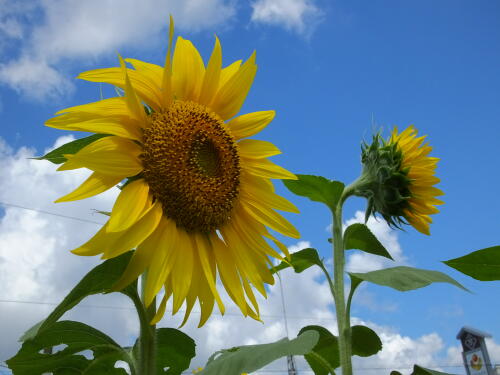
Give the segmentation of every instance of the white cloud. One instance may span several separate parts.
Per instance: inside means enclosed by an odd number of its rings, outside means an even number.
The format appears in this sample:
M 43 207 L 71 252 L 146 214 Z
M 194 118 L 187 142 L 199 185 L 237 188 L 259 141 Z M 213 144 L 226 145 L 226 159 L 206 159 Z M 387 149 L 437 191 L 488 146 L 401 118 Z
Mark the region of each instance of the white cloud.
M 54 95 L 61 96 L 70 92 L 72 85 L 65 72 L 56 67 L 63 61 L 73 61 L 77 59 L 94 59 L 105 55 L 110 56 L 126 46 L 140 49 L 155 46 L 161 46 L 162 50 L 166 48 L 162 43 L 166 43 L 169 14 L 173 14 L 178 28 L 195 32 L 216 27 L 222 27 L 235 15 L 235 6 L 233 0 L 150 0 L 139 2 L 132 0 L 42 0 L 39 4 L 43 20 L 31 29 L 29 35 L 24 38 L 18 58 L 7 61 L 0 65 L 0 81 L 31 98 L 38 99 L 52 99 Z M 6 15 L 3 21 L 0 13 L 0 30 L 5 22 L 18 26 L 9 28 L 10 37 L 21 38 L 24 33 L 19 19 L 21 13 L 15 3 L 7 2 L 4 6 Z M 39 2 L 27 1 L 34 6 Z
M 303 35 L 308 36 L 313 32 L 315 28 L 322 19 L 323 13 L 316 4 L 314 0 L 257 0 L 251 4 L 253 10 L 251 18 L 252 22 L 262 23 L 285 27 L 286 29 L 291 30 Z
M 37 100 L 48 100 L 58 98 L 73 91 L 73 84 L 62 74 L 50 66 L 43 59 L 37 60 L 24 56 L 18 60 L 12 61 L 6 64 L 0 65 L 0 81 L 8 85 L 17 92 Z

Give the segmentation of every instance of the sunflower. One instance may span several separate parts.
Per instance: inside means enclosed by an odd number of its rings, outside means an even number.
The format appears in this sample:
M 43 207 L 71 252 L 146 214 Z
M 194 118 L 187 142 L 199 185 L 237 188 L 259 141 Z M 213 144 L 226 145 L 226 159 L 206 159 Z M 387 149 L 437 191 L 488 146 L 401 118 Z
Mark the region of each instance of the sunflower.
M 297 230 L 275 210 L 299 212 L 294 205 L 275 193 L 271 179 L 296 179 L 295 175 L 266 159 L 281 152 L 272 143 L 247 138 L 261 131 L 274 117 L 274 111 L 254 112 L 237 116 L 251 86 L 256 72 L 255 51 L 245 63 L 237 61 L 222 69 L 221 45 L 217 38 L 210 58 L 206 67 L 197 50 L 189 40 L 178 37 L 171 57 L 173 26 L 171 21 L 169 44 L 164 67 L 134 59 L 120 59 L 120 67 L 100 69 L 81 73 L 78 78 L 94 82 L 109 83 L 122 89 L 125 95 L 65 109 L 46 122 L 47 126 L 66 130 L 92 132 L 104 135 L 72 155 L 64 155 L 68 160 L 57 170 L 88 169 L 93 172 L 77 189 L 55 202 L 65 202 L 87 198 L 103 192 L 123 182 L 107 223 L 88 241 L 71 252 L 87 257 L 102 254 L 102 259 L 112 258 L 135 248 L 129 264 L 114 289 L 119 291 L 146 271 L 145 303 L 148 307 L 163 287 L 164 295 L 152 323 L 156 323 L 164 315 L 167 299 L 173 298 L 173 315 L 186 303 L 185 324 L 197 300 L 201 310 L 200 327 L 210 317 L 215 303 L 223 315 L 225 308 L 216 286 L 218 277 L 228 294 L 244 315 L 259 320 L 259 308 L 253 288 L 266 297 L 265 284 L 273 284 L 274 280 L 269 268 L 273 258 L 283 259 L 272 243 L 288 257 L 287 248 L 269 232 L 268 228 L 286 236 L 300 238 Z
M 368 198 L 367 219 L 371 214 L 380 213 L 390 226 L 400 227 L 401 224 L 410 224 L 421 233 L 430 235 L 429 229 L 432 219 L 429 215 L 440 212 L 435 206 L 444 203 L 436 197 L 444 194 L 441 190 L 433 186 L 440 181 L 434 174 L 439 159 L 428 155 L 432 150 L 431 146 L 424 142 L 425 136 L 417 137 L 417 131 L 414 126 L 410 126 L 398 135 L 398 128 L 395 127 L 390 137 L 385 141 L 378 133 L 373 138 L 372 145 L 362 144 L 362 155 L 363 171 L 361 177 L 353 184 L 354 194 Z

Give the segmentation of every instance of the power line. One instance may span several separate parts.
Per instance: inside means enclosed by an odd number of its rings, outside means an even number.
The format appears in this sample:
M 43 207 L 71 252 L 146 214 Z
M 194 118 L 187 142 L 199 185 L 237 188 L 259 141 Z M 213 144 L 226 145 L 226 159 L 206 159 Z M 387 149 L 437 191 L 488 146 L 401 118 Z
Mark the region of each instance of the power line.
M 0 303 L 17 303 L 24 304 L 47 305 L 56 306 L 60 303 L 45 301 L 14 300 L 6 299 L 0 299 Z M 81 304 L 77 306 L 88 308 L 116 309 L 121 310 L 136 310 L 132 307 L 123 306 L 107 305 L 93 305 Z M 324 321 L 335 321 L 335 318 L 320 318 L 313 316 L 302 316 L 299 315 L 295 316 L 287 316 L 288 319 L 293 319 L 298 320 L 302 319 L 307 320 L 312 319 Z M 262 314 L 261 317 L 264 318 L 282 318 L 282 315 L 266 314 Z M 242 316 L 242 314 L 238 312 L 225 312 L 223 315 L 236 316 Z M 199 311 L 192 311 L 192 313 L 198 314 L 202 313 Z M 180 312 L 186 311 L 182 309 L 178 311 Z M 166 310 L 166 312 L 173 312 L 170 310 Z M 220 312 L 217 312 L 218 315 L 222 315 Z
M 32 208 L 20 205 L 4 202 L 0 201 L 0 205 L 22 209 L 31 211 L 50 215 L 59 217 L 78 221 L 83 222 L 100 225 L 104 225 L 104 223 L 99 222 L 72 216 L 60 214 L 52 212 L 34 208 Z

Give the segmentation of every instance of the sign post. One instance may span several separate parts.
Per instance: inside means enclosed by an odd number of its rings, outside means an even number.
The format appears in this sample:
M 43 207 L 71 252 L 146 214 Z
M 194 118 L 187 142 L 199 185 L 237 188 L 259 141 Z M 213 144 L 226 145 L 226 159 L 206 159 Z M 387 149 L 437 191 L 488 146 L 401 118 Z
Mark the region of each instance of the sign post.
M 457 339 L 461 341 L 463 350 L 462 355 L 467 375 L 494 375 L 496 374 L 491 363 L 486 346 L 485 339 L 490 337 L 492 335 L 470 327 L 464 326 L 457 335 Z

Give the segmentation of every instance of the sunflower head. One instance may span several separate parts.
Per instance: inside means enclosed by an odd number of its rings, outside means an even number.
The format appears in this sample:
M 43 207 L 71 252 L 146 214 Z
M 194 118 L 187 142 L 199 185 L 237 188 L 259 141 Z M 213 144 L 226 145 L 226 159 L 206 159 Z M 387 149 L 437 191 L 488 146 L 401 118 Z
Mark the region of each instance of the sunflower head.
M 295 175 L 270 161 L 269 157 L 279 154 L 280 150 L 269 142 L 247 138 L 256 134 L 274 119 L 274 111 L 262 111 L 238 115 L 252 84 L 257 69 L 254 52 L 244 63 L 240 60 L 226 66 L 222 66 L 222 49 L 217 37 L 209 60 L 206 65 L 191 41 L 179 37 L 173 49 L 173 24 L 171 24 L 169 45 L 165 65 L 161 66 L 134 59 L 120 59 L 120 66 L 84 72 L 78 77 L 85 80 L 112 84 L 124 90 L 124 96 L 106 99 L 65 109 L 46 122 L 47 126 L 72 131 L 92 132 L 101 135 L 74 154 L 64 155 L 67 160 L 58 170 L 85 168 L 92 172 L 86 181 L 74 191 L 60 198 L 58 202 L 78 200 L 97 195 L 125 181 L 113 207 L 108 222 L 86 243 L 73 250 L 75 254 L 87 256 L 102 255 L 103 259 L 113 258 L 131 249 L 135 250 L 128 267 L 113 289 L 119 290 L 131 283 L 141 274 L 146 273 L 145 302 L 148 306 L 163 289 L 163 298 L 153 322 L 158 321 L 165 311 L 167 301 L 172 301 L 174 314 L 185 304 L 185 323 L 196 302 L 201 308 L 200 326 L 211 316 L 215 302 L 223 314 L 225 307 L 219 292 L 222 286 L 244 315 L 259 320 L 259 310 L 254 288 L 266 297 L 265 284 L 273 284 L 272 258 L 284 259 L 280 252 L 288 254 L 287 249 L 268 229 L 295 238 L 299 238 L 298 230 L 275 210 L 299 212 L 294 205 L 275 193 L 271 179 L 296 179 Z
M 443 195 L 442 191 L 434 187 L 439 180 L 434 173 L 438 158 L 428 156 L 432 149 L 429 145 L 424 143 L 425 136 L 417 138 L 417 130 L 412 125 L 400 133 L 396 127 L 388 139 L 384 139 L 379 133 L 373 136 L 372 144 L 362 143 L 362 161 L 363 169 L 361 177 L 354 184 L 354 194 L 368 198 L 368 206 L 366 212 L 366 220 L 371 215 L 380 214 L 390 226 L 401 228 L 402 224 L 409 224 L 422 233 L 429 234 L 429 227 L 432 220 L 430 215 L 440 211 L 434 206 L 444 203 L 434 197 Z

